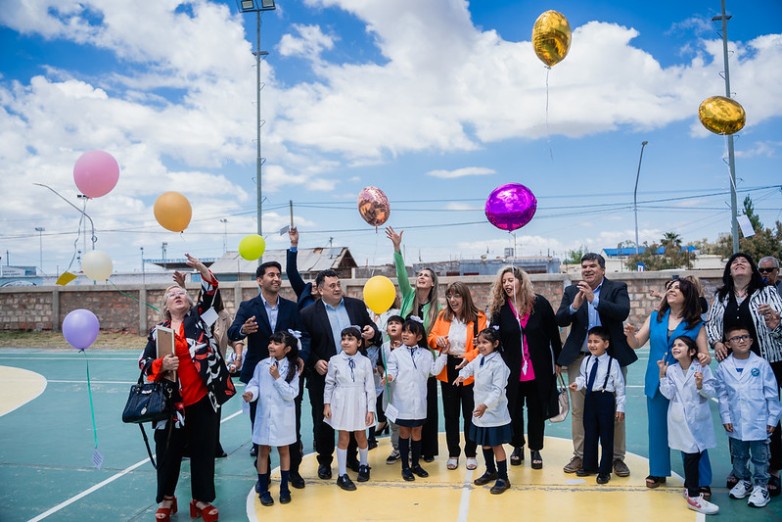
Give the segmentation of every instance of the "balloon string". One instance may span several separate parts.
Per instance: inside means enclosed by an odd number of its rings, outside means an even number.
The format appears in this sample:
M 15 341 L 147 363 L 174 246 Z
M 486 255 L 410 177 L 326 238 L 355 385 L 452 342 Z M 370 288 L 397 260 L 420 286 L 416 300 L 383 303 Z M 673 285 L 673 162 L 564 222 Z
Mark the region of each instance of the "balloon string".
M 374 251 L 372 258 L 372 268 L 370 272 L 370 277 L 373 277 L 375 273 L 376 260 L 378 255 L 379 241 L 379 227 L 377 226 L 375 227 L 376 231 Z
M 98 443 L 97 430 L 96 428 L 95 413 L 91 385 L 89 365 L 88 359 L 86 355 L 85 350 L 81 350 L 82 354 L 84 354 L 86 363 L 87 377 L 88 391 L 92 424 L 94 440 L 94 444 L 96 449 L 98 448 Z
M 546 66 L 546 92 L 545 113 L 546 133 L 547 143 L 551 160 L 554 160 L 550 134 L 549 123 L 549 75 L 551 70 L 551 66 Z
M 521 324 L 521 311 L 519 306 L 519 298 L 515 283 L 513 286 L 513 294 L 514 307 L 516 318 L 519 323 L 521 353 L 524 367 L 527 365 L 526 360 L 524 360 L 524 333 Z M 516 268 L 515 263 L 517 242 L 516 244 L 516 232 L 510 232 L 513 240 L 512 245 L 511 269 L 515 280 L 516 278 Z M 519 280 L 519 289 L 524 281 Z
M 108 281 L 111 286 L 113 286 L 116 291 L 121 295 L 129 298 L 139 303 L 142 301 L 131 294 L 126 293 L 120 290 L 113 281 L 109 279 Z M 157 307 L 146 301 L 142 304 L 157 312 L 161 311 Z

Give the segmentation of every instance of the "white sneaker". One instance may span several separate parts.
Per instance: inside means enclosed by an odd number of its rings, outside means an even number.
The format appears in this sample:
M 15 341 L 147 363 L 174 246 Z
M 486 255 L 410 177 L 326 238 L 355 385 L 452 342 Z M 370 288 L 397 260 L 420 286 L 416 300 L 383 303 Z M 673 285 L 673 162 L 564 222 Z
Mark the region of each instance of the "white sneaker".
M 770 496 L 767 488 L 759 486 L 755 486 L 749 498 L 748 503 L 749 506 L 759 508 L 765 507 L 770 501 Z
M 719 507 L 716 505 L 704 499 L 702 494 L 696 497 L 691 497 L 687 496 L 687 506 L 689 509 L 706 515 L 715 514 L 719 512 Z
M 478 464 L 476 458 L 472 457 L 468 457 L 466 460 L 466 468 L 469 470 L 473 470 L 477 469 Z
M 752 485 L 749 481 L 743 480 L 739 480 L 739 482 L 730 490 L 729 495 L 731 498 L 738 499 L 742 499 L 749 495 L 752 491 Z

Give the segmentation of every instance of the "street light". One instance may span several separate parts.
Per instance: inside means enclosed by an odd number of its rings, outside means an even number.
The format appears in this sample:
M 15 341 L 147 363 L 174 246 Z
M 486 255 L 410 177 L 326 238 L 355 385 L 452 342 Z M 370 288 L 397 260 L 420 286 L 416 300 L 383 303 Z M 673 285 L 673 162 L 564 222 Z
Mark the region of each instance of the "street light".
M 224 239 L 223 243 L 224 251 L 224 255 L 227 251 L 227 227 L 228 219 L 226 218 L 222 218 L 221 217 L 220 222 L 224 224 Z
M 35 232 L 36 230 L 39 234 L 39 265 L 41 273 L 42 275 L 44 272 L 42 266 L 42 232 L 45 231 L 45 227 L 35 227 Z
M 241 12 L 245 13 L 252 12 L 256 12 L 256 48 L 253 54 L 256 59 L 256 87 L 257 147 L 256 181 L 257 195 L 257 233 L 262 236 L 262 165 L 263 161 L 261 151 L 261 128 L 262 124 L 261 115 L 261 82 L 260 78 L 261 62 L 262 57 L 268 55 L 268 52 L 261 50 L 261 12 L 264 11 L 276 10 L 276 5 L 274 0 L 238 0 L 238 6 Z
M 636 257 L 639 253 L 639 236 L 638 232 L 637 209 L 637 191 L 644 148 L 648 143 L 648 141 L 643 141 L 640 154 L 634 192 L 634 204 L 635 226 L 635 243 Z

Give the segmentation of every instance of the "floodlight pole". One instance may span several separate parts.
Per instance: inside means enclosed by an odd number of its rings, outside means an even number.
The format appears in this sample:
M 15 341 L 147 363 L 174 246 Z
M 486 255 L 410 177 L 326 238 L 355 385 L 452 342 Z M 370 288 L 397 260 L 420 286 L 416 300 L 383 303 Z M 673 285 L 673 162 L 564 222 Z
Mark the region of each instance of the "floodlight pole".
M 39 267 L 42 275 L 44 272 L 42 266 L 42 232 L 46 230 L 45 229 L 44 227 L 35 227 L 35 232 L 36 230 L 39 234 Z
M 639 254 L 639 235 L 638 231 L 637 208 L 637 192 L 644 149 L 648 142 L 649 141 L 642 141 L 636 179 L 635 183 L 634 194 L 634 206 L 635 228 L 635 253 L 637 257 Z
M 735 164 L 734 143 L 733 134 L 727 135 L 728 158 L 731 186 L 731 223 L 732 249 L 734 254 L 739 251 L 739 244 L 737 214 L 737 200 L 736 183 Z M 723 47 L 724 77 L 726 97 L 731 98 L 728 55 L 728 46 L 727 23 L 731 16 L 726 14 L 726 0 L 721 0 L 721 15 L 713 17 L 711 21 L 722 21 L 722 30 L 721 28 Z

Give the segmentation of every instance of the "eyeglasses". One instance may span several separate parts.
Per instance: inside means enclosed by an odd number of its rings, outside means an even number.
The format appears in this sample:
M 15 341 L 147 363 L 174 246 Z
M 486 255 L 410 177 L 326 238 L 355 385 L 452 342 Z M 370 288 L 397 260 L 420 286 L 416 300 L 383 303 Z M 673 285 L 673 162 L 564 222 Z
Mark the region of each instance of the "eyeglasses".
M 778 267 L 770 267 L 766 268 L 758 268 L 758 271 L 761 273 L 770 273 L 775 270 L 778 270 Z
M 742 343 L 750 341 L 752 339 L 750 335 L 738 335 L 740 336 L 735 336 L 728 339 L 729 342 L 736 343 Z
M 173 297 L 186 296 L 187 294 L 186 292 L 182 291 L 172 291 L 167 294 L 167 297 Z

